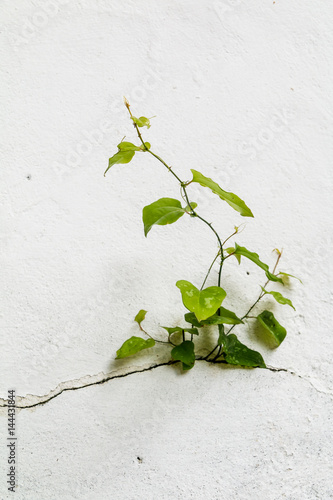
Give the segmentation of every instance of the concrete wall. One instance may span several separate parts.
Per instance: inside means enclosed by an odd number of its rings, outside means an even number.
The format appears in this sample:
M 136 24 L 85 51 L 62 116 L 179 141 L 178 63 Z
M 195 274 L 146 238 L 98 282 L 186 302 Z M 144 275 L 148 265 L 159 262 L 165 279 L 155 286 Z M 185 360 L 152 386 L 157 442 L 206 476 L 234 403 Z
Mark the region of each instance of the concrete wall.
M 1 186 L 1 405 L 5 404 L 8 389 L 17 389 L 17 405 L 36 407 L 23 409 L 17 414 L 18 485 L 15 499 L 49 500 L 90 499 L 112 500 L 201 499 L 326 500 L 332 497 L 332 397 L 331 256 L 332 184 L 332 84 L 330 77 L 332 50 L 332 4 L 324 1 L 206 1 L 3 0 L 0 8 L 3 21 L 1 57 L 3 116 Z M 138 154 L 131 164 L 115 166 L 104 179 L 103 172 L 122 137 L 137 140 L 122 100 L 126 94 L 136 115 L 156 116 L 144 137 L 183 179 L 191 179 L 190 168 L 195 168 L 244 199 L 255 214 L 235 241 L 257 252 L 271 267 L 274 263 L 273 248 L 285 248 L 279 269 L 302 277 L 303 286 L 294 280 L 283 291 L 294 302 L 296 312 L 267 298 L 257 311 L 269 306 L 289 332 L 285 342 L 276 351 L 265 346 L 253 322 L 238 330 L 240 339 L 262 353 L 268 365 L 287 371 L 238 369 L 198 362 L 193 370 L 183 375 L 178 366 L 166 366 L 140 373 L 131 373 L 169 359 L 169 350 L 163 346 L 124 362 L 114 361 L 116 351 L 127 337 L 140 334 L 132 319 L 140 308 L 148 310 L 147 326 L 156 336 L 163 335 L 159 325 L 176 325 L 185 313 L 175 281 L 186 278 L 199 286 L 217 249 L 213 234 L 199 221 L 184 217 L 174 225 L 154 228 L 145 239 L 141 219 L 142 207 L 163 196 L 179 198 L 179 188 L 173 177 L 148 155 Z M 266 276 L 248 260 L 240 266 L 229 258 L 223 272 L 223 285 L 229 294 L 224 305 L 242 315 L 257 296 Z M 191 185 L 188 191 L 200 210 L 225 238 L 244 219 L 206 189 Z M 1 498 L 13 498 L 7 490 L 6 408 L 1 409 Z M 216 270 L 207 283 L 215 284 Z

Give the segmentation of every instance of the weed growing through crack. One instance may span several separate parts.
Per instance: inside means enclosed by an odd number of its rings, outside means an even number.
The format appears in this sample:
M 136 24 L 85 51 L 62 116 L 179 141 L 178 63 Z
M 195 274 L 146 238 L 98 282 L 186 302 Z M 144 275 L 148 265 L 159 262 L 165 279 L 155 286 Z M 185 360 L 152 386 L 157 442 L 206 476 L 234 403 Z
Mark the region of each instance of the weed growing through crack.
M 258 254 L 234 242 L 232 246 L 225 245 L 239 233 L 239 227 L 234 227 L 234 232 L 224 239 L 218 234 L 213 225 L 201 216 L 197 210 L 197 203 L 190 201 L 188 192 L 192 183 L 196 183 L 208 189 L 244 217 L 253 217 L 252 212 L 242 199 L 233 193 L 224 190 L 215 182 L 198 171 L 191 168 L 193 178 L 185 183 L 162 158 L 152 151 L 151 145 L 143 140 L 141 131 L 142 127 L 151 128 L 150 119 L 143 116 L 137 118 L 132 114 L 129 103 L 125 98 L 125 104 L 139 140 L 139 146 L 123 140 L 118 144 L 118 152 L 111 157 L 104 176 L 114 164 L 128 164 L 137 152 L 151 155 L 169 171 L 180 185 L 182 201 L 172 198 L 161 198 L 143 208 L 143 219 L 144 233 L 146 237 L 155 225 L 165 225 L 173 223 L 185 215 L 202 222 L 214 233 L 218 244 L 218 251 L 206 274 L 200 289 L 187 280 L 178 280 L 175 286 L 179 289 L 186 311 L 184 317 L 187 327 L 179 326 L 164 326 L 166 340 L 158 340 L 141 326 L 148 311 L 140 310 L 135 318 L 139 328 L 145 337 L 133 336 L 124 342 L 117 352 L 117 359 L 125 358 L 154 347 L 157 342 L 163 344 L 169 349 L 172 362 L 181 362 L 183 370 L 191 370 L 197 359 L 248 367 L 267 367 L 261 354 L 240 342 L 233 331 L 238 325 L 253 319 L 259 322 L 267 333 L 267 338 L 278 347 L 286 336 L 286 330 L 277 320 L 271 311 L 265 309 L 258 314 L 252 312 L 264 296 L 269 295 L 280 304 L 295 308 L 290 300 L 277 291 L 266 289 L 272 283 L 284 283 L 290 278 L 298 278 L 277 269 L 283 251 L 275 249 L 277 257 L 274 268 L 271 272 L 268 265 L 261 261 Z M 240 317 L 234 312 L 221 306 L 228 292 L 221 286 L 223 266 L 229 258 L 236 258 L 240 265 L 242 258 L 249 259 L 263 270 L 266 276 L 266 281 L 259 295 L 244 315 Z M 204 356 L 196 354 L 196 340 L 202 331 L 202 327 L 216 328 L 216 344 L 210 352 Z M 217 285 L 204 288 L 207 279 L 215 264 L 218 268 Z

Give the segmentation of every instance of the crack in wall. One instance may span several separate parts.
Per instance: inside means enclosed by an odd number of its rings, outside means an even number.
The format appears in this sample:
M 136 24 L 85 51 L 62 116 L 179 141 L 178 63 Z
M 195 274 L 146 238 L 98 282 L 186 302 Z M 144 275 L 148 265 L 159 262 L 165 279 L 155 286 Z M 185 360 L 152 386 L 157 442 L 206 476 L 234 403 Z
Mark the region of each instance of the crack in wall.
M 317 387 L 310 378 L 310 376 L 297 374 L 297 373 L 291 370 L 283 368 L 277 368 L 269 366 L 266 366 L 266 370 L 267 369 L 274 372 L 278 372 L 283 371 L 292 375 L 296 376 L 296 377 L 309 383 L 310 386 L 319 393 L 324 394 L 329 396 L 333 396 L 333 392 L 328 390 L 324 390 Z
M 17 404 L 16 408 L 20 410 L 38 407 L 43 405 L 56 398 L 65 392 L 83 389 L 91 386 L 103 384 L 111 380 L 122 378 L 135 374 L 150 371 L 160 367 L 179 363 L 179 361 L 171 360 L 170 361 L 151 365 L 143 368 L 135 368 L 129 371 L 122 373 L 121 369 L 114 373 L 106 374 L 103 372 L 91 376 L 89 375 L 76 379 L 59 383 L 55 389 L 51 390 L 48 394 L 40 396 L 28 394 L 25 396 L 16 396 L 19 403 L 27 403 L 25 404 Z M 266 366 L 264 369 L 274 372 L 285 372 L 295 376 L 300 379 L 308 382 L 313 389 L 322 394 L 333 396 L 332 392 L 322 390 L 315 386 L 308 376 L 302 376 L 291 370 L 284 368 L 279 368 L 270 366 Z M 228 364 L 224 361 L 214 360 L 207 360 L 203 357 L 201 358 L 197 358 L 196 361 L 205 361 L 214 364 Z M 0 398 L 0 408 L 4 408 L 8 407 L 5 399 Z
M 43 405 L 67 391 L 79 390 L 90 386 L 103 384 L 111 380 L 126 377 L 133 374 L 149 371 L 159 367 L 173 364 L 179 362 L 172 360 L 167 362 L 151 365 L 149 367 L 141 368 L 134 368 L 133 370 L 122 373 L 121 369 L 115 373 L 107 374 L 103 372 L 91 376 L 89 375 L 76 379 L 59 383 L 55 389 L 51 390 L 48 394 L 40 396 L 28 394 L 23 397 L 17 396 L 16 400 L 20 403 L 31 400 L 25 405 L 16 404 L 16 409 L 25 409 L 32 408 Z M 4 399 L 0 398 L 0 408 L 9 407 Z

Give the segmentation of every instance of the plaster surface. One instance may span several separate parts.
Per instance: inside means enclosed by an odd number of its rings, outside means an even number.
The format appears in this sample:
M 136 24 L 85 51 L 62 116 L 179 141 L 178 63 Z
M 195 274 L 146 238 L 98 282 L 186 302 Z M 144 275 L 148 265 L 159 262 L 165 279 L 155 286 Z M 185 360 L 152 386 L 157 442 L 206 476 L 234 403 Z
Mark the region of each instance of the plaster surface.
M 17 390 L 17 411 L 18 463 L 17 500 L 99 499 L 104 500 L 196 499 L 323 500 L 332 498 L 332 271 L 330 254 L 332 245 L 332 5 L 328 2 L 293 1 L 174 1 L 39 0 L 3 0 L 1 42 L 2 155 L 0 209 L 1 306 L 0 405 L 1 460 L 0 499 L 12 498 L 6 487 L 7 459 L 6 390 Z M 245 229 L 234 241 L 260 254 L 263 261 L 274 267 L 274 248 L 284 249 L 279 269 L 300 277 L 303 282 L 271 287 L 291 298 L 297 312 L 266 297 L 257 312 L 269 306 L 289 333 L 279 349 L 268 348 L 253 323 L 237 329 L 240 340 L 262 353 L 269 369 L 243 369 L 198 362 L 192 371 L 183 375 L 178 365 L 150 368 L 169 360 L 169 352 L 162 346 L 125 361 L 114 361 L 116 351 L 127 338 L 140 333 L 133 319 L 140 308 L 148 310 L 146 329 L 162 336 L 161 326 L 182 323 L 184 310 L 175 282 L 181 278 L 200 285 L 217 250 L 213 234 L 200 221 L 184 217 L 171 226 L 155 227 L 145 239 L 141 219 L 142 207 L 164 196 L 179 198 L 179 187 L 168 171 L 151 158 L 139 153 L 128 165 L 116 165 L 103 177 L 107 163 L 124 135 L 129 142 L 137 140 L 121 98 L 129 98 L 134 115 L 156 116 L 144 137 L 184 180 L 190 179 L 193 167 L 247 201 L 256 218 L 247 220 L 201 186 L 189 186 L 190 197 L 224 238 L 245 221 Z M 242 316 L 255 299 L 265 281 L 264 272 L 245 259 L 241 266 L 230 258 L 223 271 L 223 284 L 228 294 L 224 305 Z M 207 281 L 210 286 L 216 283 L 216 269 Z

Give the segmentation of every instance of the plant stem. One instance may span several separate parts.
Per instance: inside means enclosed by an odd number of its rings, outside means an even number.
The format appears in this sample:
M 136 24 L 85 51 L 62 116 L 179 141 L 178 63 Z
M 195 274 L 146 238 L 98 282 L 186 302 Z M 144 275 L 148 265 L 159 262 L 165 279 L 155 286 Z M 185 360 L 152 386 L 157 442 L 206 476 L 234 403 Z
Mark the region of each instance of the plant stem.
M 213 349 L 208 355 L 204 357 L 204 359 L 208 359 L 211 354 L 213 354 L 213 352 L 220 346 L 216 345 Z
M 181 185 L 187 203 L 192 212 L 191 215 L 198 218 L 211 228 L 214 233 L 218 241 L 220 247 L 221 257 L 222 255 L 221 261 L 218 278 L 218 287 L 221 283 L 221 276 L 224 257 L 223 259 L 223 246 L 220 238 L 218 234 L 211 224 L 197 213 L 192 207 L 187 193 L 185 184 L 174 172 L 168 164 L 157 155 L 150 150 L 146 150 L 161 162 L 174 176 L 178 180 Z M 136 124 L 134 124 L 136 128 L 139 135 L 141 141 L 143 142 L 141 135 Z
M 240 231 L 238 231 L 238 226 L 235 231 L 223 241 L 222 245 L 223 243 L 223 247 L 227 241 Z
M 213 361 L 214 361 L 220 356 L 222 348 L 222 345 L 220 345 L 218 350 L 218 354 L 217 352 L 216 356 L 214 356 Z
M 170 165 L 169 167 L 164 160 L 156 154 L 151 151 L 152 150 L 147 150 L 150 154 L 160 161 L 172 174 L 178 181 L 181 185 L 182 183 L 182 182 L 180 178 L 175 173 L 172 169 Z
M 248 318 L 255 318 L 257 317 L 251 316 L 249 316 L 249 314 L 258 303 L 265 294 L 264 292 L 261 292 L 259 296 L 255 302 L 253 303 L 244 316 L 241 317 L 241 320 Z M 218 347 L 220 347 L 218 352 L 216 356 L 213 359 L 214 362 L 220 355 L 222 348 L 222 346 L 220 346 L 216 345 L 215 348 L 203 359 L 208 359 Z M 274 274 L 276 270 L 277 266 L 282 255 L 282 250 L 280 253 L 278 250 L 278 257 L 273 270 L 272 274 Z M 226 335 L 229 335 L 230 333 L 237 325 L 233 325 L 226 333 Z M 267 280 L 263 288 L 265 288 L 269 282 L 271 280 Z M 230 254 L 227 258 L 233 254 Z
M 223 254 L 223 246 L 220 238 L 218 234 L 214 228 L 213 228 L 212 224 L 207 221 L 195 212 L 193 210 L 193 215 L 197 217 L 210 227 L 210 228 L 214 233 L 218 241 L 220 248 L 221 257 L 221 261 L 219 269 L 218 278 L 218 285 L 220 288 L 221 282 L 221 276 L 224 259 Z
M 220 254 L 220 249 L 213 261 L 207 273 L 203 283 L 200 289 L 201 290 L 202 290 L 210 273 L 213 266 L 217 259 Z M 233 236 L 239 232 L 237 227 L 236 230 L 222 242 L 223 248 L 225 244 L 225 243 Z M 225 260 L 231 255 L 234 255 L 232 254 L 227 255 L 229 256 L 224 257 L 224 261 Z
M 168 344 L 172 342 L 169 341 L 164 341 L 158 340 L 152 337 L 149 333 L 145 331 L 141 325 L 140 323 L 139 326 L 139 327 L 141 331 L 145 333 L 145 334 L 156 342 L 159 343 Z
M 137 124 L 133 121 L 133 124 L 135 128 L 139 138 L 143 146 L 145 151 L 149 153 L 161 162 L 174 176 L 180 183 L 182 185 L 183 183 L 179 177 L 175 174 L 170 166 L 166 164 L 163 159 L 146 147 L 146 146 L 143 140 L 141 133 Z M 125 98 L 125 104 L 128 110 L 131 117 L 132 118 L 133 118 L 128 101 Z
M 233 252 L 229 254 L 223 259 L 225 260 L 229 258 L 230 257 L 236 253 L 234 252 Z
M 248 317 L 250 315 L 249 314 L 258 303 L 265 294 L 264 292 L 263 293 L 262 291 L 257 299 L 248 310 L 246 313 L 241 319 L 242 320 Z M 273 270 L 272 274 L 274 274 L 276 270 L 277 266 L 282 255 L 282 252 L 278 252 L 278 257 Z M 236 325 L 234 325 L 228 330 L 227 335 L 231 332 Z M 268 284 L 270 281 L 271 280 L 267 280 L 263 288 L 265 288 Z
M 220 249 L 219 251 L 212 262 L 210 266 L 203 282 L 201 286 L 200 291 L 202 290 L 211 271 L 211 270 L 217 259 L 220 254 Z
M 162 163 L 172 174 L 176 178 L 180 184 L 185 196 L 188 205 L 192 212 L 191 215 L 197 217 L 210 227 L 210 228 L 214 233 L 218 241 L 221 255 L 221 259 L 218 276 L 218 285 L 220 288 L 221 282 L 221 277 L 223 264 L 224 260 L 223 253 L 223 246 L 220 238 L 218 234 L 213 227 L 212 224 L 207 221 L 195 212 L 190 203 L 186 189 L 186 183 L 181 180 L 178 176 L 166 162 L 159 156 L 146 147 L 142 137 L 141 133 L 137 124 L 133 121 L 134 126 L 145 151 L 149 153 Z M 130 105 L 128 101 L 124 99 L 125 104 L 128 110 L 132 119 L 133 117 L 130 109 Z

